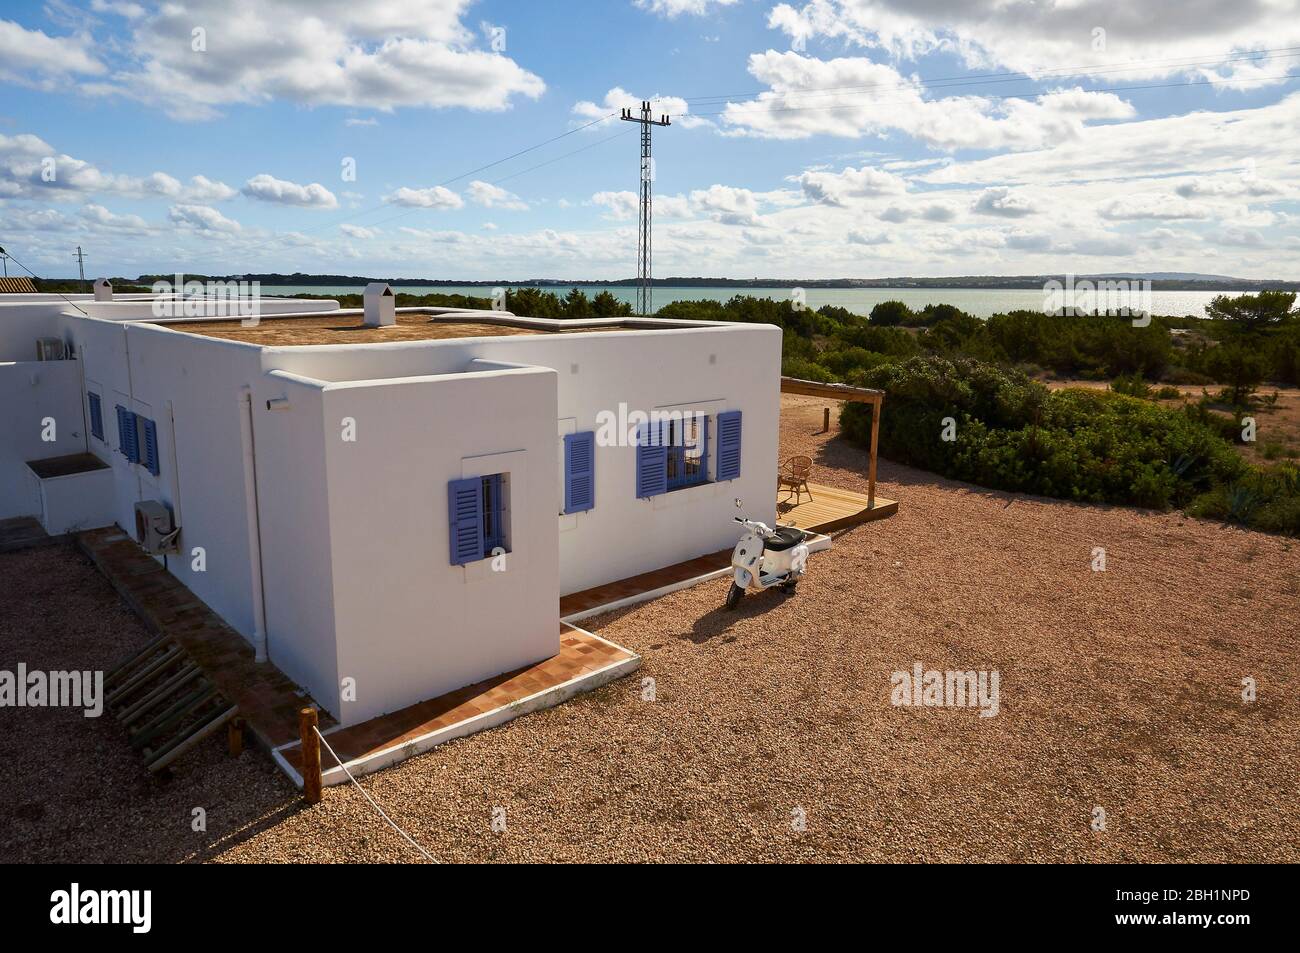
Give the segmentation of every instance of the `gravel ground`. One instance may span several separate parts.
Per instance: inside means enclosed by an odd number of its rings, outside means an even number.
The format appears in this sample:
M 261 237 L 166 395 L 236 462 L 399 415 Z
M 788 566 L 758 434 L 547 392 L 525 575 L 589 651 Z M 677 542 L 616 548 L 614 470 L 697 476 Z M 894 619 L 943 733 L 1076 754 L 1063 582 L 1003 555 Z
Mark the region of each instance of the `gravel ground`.
M 983 490 L 882 461 L 880 493 L 902 501 L 897 516 L 837 533 L 834 550 L 814 556 L 798 595 L 750 594 L 735 614 L 720 609 L 728 582 L 716 581 L 583 624 L 646 657 L 640 673 L 561 706 L 450 744 L 362 781 L 378 801 L 435 856 L 445 861 L 1300 861 L 1300 652 L 1300 543 L 1168 514 L 1064 503 Z M 263 756 L 248 752 L 232 764 L 215 742 L 162 787 L 143 780 L 112 726 L 59 712 L 24 711 L 24 730 L 4 732 L 0 798 L 24 805 L 23 816 L 0 820 L 0 850 L 17 859 L 215 859 L 225 861 L 407 861 L 419 857 L 378 819 L 354 789 L 329 789 L 322 806 L 303 811 Z M 48 583 L 75 624 L 62 631 L 32 608 L 4 612 L 3 635 L 51 668 L 59 657 L 71 664 L 144 637 L 90 574 Z M 917 663 L 927 668 L 998 671 L 1001 711 L 984 719 L 972 708 L 893 707 L 889 675 Z M 811 454 L 815 481 L 865 491 L 865 454 L 819 430 L 822 400 L 786 398 L 781 455 Z M 0 571 L 29 599 L 40 587 L 34 560 L 77 560 L 68 552 L 0 556 Z M 207 805 L 209 834 L 189 832 L 190 809 Z M 1094 546 L 1106 548 L 1106 572 L 1092 572 Z M 1255 703 L 1240 699 L 1246 676 L 1259 684 Z M 641 698 L 644 677 L 654 678 L 655 701 Z M 1097 806 L 1105 810 L 1106 830 L 1090 829 Z M 492 830 L 495 808 L 504 809 L 505 831 Z M 806 815 L 806 830 L 792 829 L 796 810 Z M 25 613 L 32 636 L 10 620 Z

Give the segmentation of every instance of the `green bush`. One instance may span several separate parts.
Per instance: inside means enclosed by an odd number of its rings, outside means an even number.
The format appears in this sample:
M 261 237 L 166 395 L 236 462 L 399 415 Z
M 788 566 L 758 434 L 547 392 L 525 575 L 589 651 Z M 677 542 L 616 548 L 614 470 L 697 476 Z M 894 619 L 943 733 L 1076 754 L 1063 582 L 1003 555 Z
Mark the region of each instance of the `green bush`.
M 1115 393 L 1069 389 L 1053 392 L 1017 372 L 974 361 L 926 357 L 878 366 L 859 377 L 865 385 L 884 389 L 888 394 L 880 429 L 880 453 L 889 458 L 983 486 L 1080 501 L 1138 505 L 1159 508 L 1185 504 L 1198 494 L 1242 475 L 1247 466 L 1214 430 L 1178 411 Z M 868 405 L 848 404 L 841 417 L 846 437 L 865 446 L 869 439 L 871 410 Z M 941 440 L 947 418 L 955 422 L 955 440 Z

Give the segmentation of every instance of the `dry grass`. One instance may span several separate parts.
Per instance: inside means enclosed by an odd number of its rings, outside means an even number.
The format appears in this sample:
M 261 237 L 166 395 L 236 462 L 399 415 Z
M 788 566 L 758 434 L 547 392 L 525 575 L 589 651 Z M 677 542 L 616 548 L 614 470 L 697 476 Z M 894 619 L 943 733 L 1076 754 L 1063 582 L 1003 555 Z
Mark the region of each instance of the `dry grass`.
M 399 312 L 396 316 L 397 324 L 385 327 L 366 327 L 361 315 L 328 314 L 310 317 L 262 317 L 256 326 L 246 327 L 238 320 L 176 322 L 168 327 L 204 336 L 241 341 L 269 347 L 373 343 L 566 333 L 566 329 L 549 331 L 507 324 L 468 320 L 420 312 Z M 576 327 L 570 330 L 575 333 L 622 330 L 616 326 Z
M 737 614 L 720 610 L 727 581 L 708 583 L 586 624 L 646 657 L 639 674 L 559 707 L 440 748 L 362 781 L 393 817 L 442 860 L 1299 861 L 1297 779 L 1300 775 L 1300 552 L 1292 541 L 1169 514 L 1070 504 L 985 491 L 882 462 L 881 493 L 902 502 L 897 516 L 838 533 L 834 550 L 814 556 L 798 596 L 748 595 Z M 331 788 L 319 807 L 304 811 L 256 753 L 225 763 L 215 742 L 165 788 L 132 777 L 113 726 L 28 710 L 23 735 L 43 731 L 36 742 L 6 740 L 0 797 L 41 805 L 45 815 L 0 820 L 4 852 L 18 858 L 172 858 L 214 855 L 222 861 L 411 861 L 414 852 L 380 822 L 354 789 Z M 112 600 L 97 581 L 76 577 L 72 614 L 21 610 L 38 630 L 21 643 L 32 658 L 81 659 L 134 623 L 120 615 L 100 620 Z M 890 673 L 918 662 L 937 669 L 997 669 L 1001 675 L 1001 713 L 980 719 L 972 709 L 896 708 L 889 704 Z M 811 454 L 816 481 L 865 491 L 865 454 L 839 440 L 819 435 L 822 400 L 787 398 L 780 455 Z M 207 804 L 212 834 L 190 834 L 189 807 Z M 1241 678 L 1258 679 L 1258 701 L 1242 703 Z M 1107 572 L 1091 572 L 1092 549 L 1107 548 Z M 1107 831 L 1089 829 L 1095 806 L 1107 811 Z M 805 833 L 790 829 L 795 807 L 808 813 Z M 491 830 L 493 808 L 505 808 L 506 832 Z M 642 701 L 642 677 L 655 679 L 656 701 Z M 94 794 L 74 795 L 79 778 Z M 12 579 L 18 561 L 0 567 Z

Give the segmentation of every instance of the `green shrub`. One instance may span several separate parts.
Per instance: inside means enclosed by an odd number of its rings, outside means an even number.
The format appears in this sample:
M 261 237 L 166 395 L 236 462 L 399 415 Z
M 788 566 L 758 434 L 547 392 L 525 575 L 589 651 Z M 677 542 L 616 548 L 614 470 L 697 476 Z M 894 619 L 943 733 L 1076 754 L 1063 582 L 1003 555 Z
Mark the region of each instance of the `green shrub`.
M 859 376 L 864 384 L 888 392 L 880 428 L 880 453 L 891 459 L 992 488 L 1090 502 L 1105 502 L 1161 508 L 1184 504 L 1198 494 L 1241 475 L 1246 465 L 1213 429 L 1178 411 L 1118 394 L 1078 389 L 1051 391 L 1019 373 L 979 362 L 928 357 L 881 365 Z M 849 404 L 840 418 L 847 438 L 864 445 L 869 440 L 870 410 L 867 405 Z M 947 418 L 955 422 L 955 441 L 940 439 Z

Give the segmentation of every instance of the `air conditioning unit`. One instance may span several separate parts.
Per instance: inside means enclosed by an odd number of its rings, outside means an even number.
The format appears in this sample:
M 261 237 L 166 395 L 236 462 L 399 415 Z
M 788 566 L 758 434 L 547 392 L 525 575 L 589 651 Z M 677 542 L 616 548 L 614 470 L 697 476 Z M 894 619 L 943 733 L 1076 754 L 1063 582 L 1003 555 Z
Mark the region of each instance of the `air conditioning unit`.
M 61 361 L 67 359 L 67 348 L 62 338 L 39 338 L 37 342 L 37 361 Z
M 173 516 L 169 507 L 158 501 L 150 500 L 135 502 L 136 539 L 147 553 L 158 554 L 177 552 L 177 539 L 180 528 L 173 526 Z

